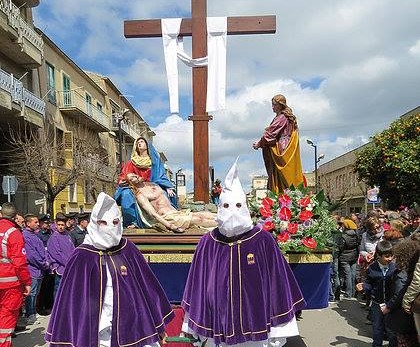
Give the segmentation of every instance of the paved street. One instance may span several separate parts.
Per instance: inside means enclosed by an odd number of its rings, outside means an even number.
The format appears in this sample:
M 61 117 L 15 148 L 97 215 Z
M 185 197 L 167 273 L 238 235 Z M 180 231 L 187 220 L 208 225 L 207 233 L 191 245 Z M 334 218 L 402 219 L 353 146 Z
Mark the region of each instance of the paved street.
M 357 300 L 352 299 L 350 300 L 343 300 L 336 304 L 331 304 L 329 308 L 321 310 L 311 310 L 303 312 L 303 318 L 299 323 L 301 336 L 289 340 L 286 347 L 320 347 L 329 346 L 352 347 L 369 347 L 371 344 L 371 326 L 365 324 L 366 318 L 366 313 Z M 32 326 L 29 330 L 19 333 L 17 337 L 13 340 L 14 347 L 48 347 L 44 342 L 45 329 L 49 317 L 40 317 L 41 324 Z

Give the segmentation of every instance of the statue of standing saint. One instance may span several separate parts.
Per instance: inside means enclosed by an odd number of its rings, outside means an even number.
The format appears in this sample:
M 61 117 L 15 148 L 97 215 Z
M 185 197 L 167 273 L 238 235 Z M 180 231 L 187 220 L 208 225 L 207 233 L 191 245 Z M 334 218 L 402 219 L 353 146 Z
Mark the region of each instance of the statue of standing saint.
M 272 108 L 275 116 L 271 123 L 265 130 L 260 140 L 253 143 L 253 148 L 257 150 L 261 148 L 263 153 L 263 157 L 268 177 L 268 184 L 267 188 L 277 194 L 281 193 L 285 189 L 292 185 L 296 186 L 304 182 L 300 157 L 299 140 L 297 121 L 292 109 L 287 105 L 285 96 L 279 94 L 272 97 Z

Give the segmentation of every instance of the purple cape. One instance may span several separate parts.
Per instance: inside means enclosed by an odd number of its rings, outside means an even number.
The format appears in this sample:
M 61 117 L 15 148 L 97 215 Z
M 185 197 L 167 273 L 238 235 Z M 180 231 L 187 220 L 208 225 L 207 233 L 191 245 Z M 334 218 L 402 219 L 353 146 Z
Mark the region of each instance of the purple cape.
M 164 327 L 173 317 L 173 313 L 165 293 L 140 252 L 132 242 L 123 238 L 118 246 L 106 251 L 100 251 L 91 246 L 83 244 L 76 248 L 67 265 L 59 288 L 45 337 L 50 346 L 69 347 L 67 346 L 87 347 L 98 346 L 98 338 L 99 320 L 106 283 L 106 263 L 111 273 L 114 296 L 111 347 L 122 346 L 138 347 L 159 341 L 159 334 L 164 333 Z
M 236 241 L 228 240 L 216 229 L 202 237 L 196 249 L 188 277 L 181 307 L 189 314 L 188 326 L 198 334 L 206 337 L 213 338 L 216 344 L 225 343 L 229 345 L 251 341 L 261 341 L 267 339 L 271 327 L 290 321 L 297 310 L 303 309 L 306 305 L 303 296 L 291 270 L 272 235 L 258 227 L 240 236 Z

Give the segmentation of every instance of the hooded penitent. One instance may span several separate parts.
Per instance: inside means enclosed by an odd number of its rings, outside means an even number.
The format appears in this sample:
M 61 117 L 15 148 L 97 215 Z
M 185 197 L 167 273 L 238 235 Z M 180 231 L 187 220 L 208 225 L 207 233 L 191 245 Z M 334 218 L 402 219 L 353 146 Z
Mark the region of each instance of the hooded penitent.
M 247 207 L 246 196 L 242 188 L 242 186 L 239 180 L 237 166 L 237 159 L 226 176 L 218 207 L 217 218 L 218 227 L 220 232 L 227 237 L 233 237 L 247 232 L 251 230 L 253 226 L 252 220 L 250 216 L 250 213 Z
M 143 256 L 134 244 L 121 236 L 122 230 L 120 212 L 113 198 L 101 192 L 93 209 L 85 241 L 75 249 L 66 266 L 57 294 L 45 338 L 53 346 L 119 346 L 142 347 L 146 345 L 157 347 L 160 337 L 164 334 L 165 326 L 173 317 L 171 306 L 164 292 Z
M 218 208 L 217 222 L 219 227 L 204 235 L 197 245 L 189 272 L 181 305 L 185 311 L 184 321 L 182 330 L 201 337 L 209 347 L 230 345 L 251 347 L 268 345 L 280 347 L 285 343 L 288 336 L 298 335 L 298 329 L 294 316 L 296 311 L 305 308 L 305 303 L 302 294 L 291 270 L 272 235 L 263 230 L 260 225 L 253 227 L 251 218 L 246 205 L 246 198 L 238 178 L 236 161 L 227 175 Z
M 98 197 L 97 201 L 92 210 L 90 221 L 87 227 L 88 234 L 87 234 L 83 243 L 91 245 L 98 249 L 103 250 L 117 246 L 120 242 L 122 235 L 123 228 L 122 225 L 122 219 L 119 207 L 117 205 L 114 199 L 105 193 L 101 192 Z

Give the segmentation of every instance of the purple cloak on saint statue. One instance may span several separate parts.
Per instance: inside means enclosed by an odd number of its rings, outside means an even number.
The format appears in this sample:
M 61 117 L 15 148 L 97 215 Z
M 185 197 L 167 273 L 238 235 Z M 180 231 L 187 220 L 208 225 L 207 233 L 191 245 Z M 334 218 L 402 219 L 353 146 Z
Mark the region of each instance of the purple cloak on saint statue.
M 67 265 L 58 291 L 45 338 L 51 347 L 66 347 L 70 346 L 85 347 L 98 346 L 98 338 L 99 320 L 106 283 L 106 264 L 111 272 L 113 291 L 113 312 L 111 346 L 122 346 L 139 347 L 159 341 L 159 334 L 163 333 L 166 325 L 173 317 L 171 306 L 162 288 L 142 255 L 132 242 L 122 237 L 119 245 L 105 251 L 98 250 L 92 246 L 83 244 L 76 248 Z
M 271 327 L 286 323 L 293 319 L 295 312 L 302 309 L 306 306 L 302 293 L 290 268 L 272 235 L 257 226 L 250 231 L 230 240 L 220 233 L 217 228 L 202 237 L 196 249 L 188 277 L 181 307 L 189 314 L 188 327 L 199 335 L 214 339 L 215 344 L 225 343 L 231 345 L 248 341 L 260 341 L 267 340 Z

